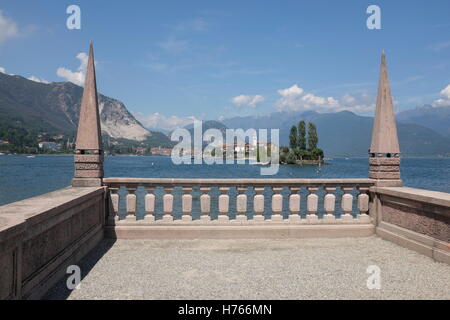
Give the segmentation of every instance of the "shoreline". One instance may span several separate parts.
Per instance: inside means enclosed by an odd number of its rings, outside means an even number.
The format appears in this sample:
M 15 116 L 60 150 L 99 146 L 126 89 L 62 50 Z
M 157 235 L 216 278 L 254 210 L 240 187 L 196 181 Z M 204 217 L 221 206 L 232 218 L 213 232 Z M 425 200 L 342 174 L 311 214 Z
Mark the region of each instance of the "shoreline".
M 446 156 L 440 155 L 425 155 L 421 156 L 417 155 L 405 155 L 400 157 L 403 159 L 450 159 L 450 155 Z M 42 156 L 74 156 L 74 153 L 66 154 L 39 154 L 19 153 L 15 154 L 9 153 L 0 154 L 0 157 L 5 156 L 37 156 L 35 157 Z M 328 161 L 336 159 L 345 159 L 349 160 L 354 159 L 369 159 L 369 157 L 363 156 L 332 156 L 327 158 L 327 162 Z M 104 157 L 112 157 L 110 156 L 117 157 L 123 156 L 144 157 L 171 157 L 166 155 L 148 155 L 126 154 L 121 154 L 111 155 L 109 154 Z M 303 165 L 318 165 L 317 160 L 303 160 Z M 310 164 L 304 162 L 314 161 L 316 163 Z M 322 160 L 322 165 L 328 163 Z M 253 160 L 255 159 L 250 159 L 246 158 L 245 160 Z M 299 164 L 289 164 L 292 165 L 301 165 Z M 286 164 L 280 164 L 281 165 L 288 165 Z

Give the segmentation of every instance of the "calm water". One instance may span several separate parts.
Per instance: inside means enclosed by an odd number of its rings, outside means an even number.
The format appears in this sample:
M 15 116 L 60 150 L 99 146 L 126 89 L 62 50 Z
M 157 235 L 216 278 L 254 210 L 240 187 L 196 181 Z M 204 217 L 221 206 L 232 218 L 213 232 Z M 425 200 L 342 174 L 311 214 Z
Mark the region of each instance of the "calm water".
M 20 200 L 69 186 L 73 175 L 73 156 L 38 156 L 34 158 L 28 158 L 24 156 L 0 156 L 0 205 Z M 145 157 L 127 156 L 105 157 L 105 177 L 156 177 L 189 178 L 260 178 L 260 166 L 250 165 L 174 165 L 169 157 L 161 157 L 151 156 Z M 446 192 L 450 192 L 450 158 L 404 158 L 401 165 L 402 175 L 405 185 L 415 187 Z M 316 167 L 281 166 L 277 176 L 266 176 L 273 178 L 366 178 L 368 174 L 368 160 L 364 158 L 356 158 L 346 159 L 338 158 L 328 161 L 329 165 L 322 166 L 321 174 L 316 173 Z

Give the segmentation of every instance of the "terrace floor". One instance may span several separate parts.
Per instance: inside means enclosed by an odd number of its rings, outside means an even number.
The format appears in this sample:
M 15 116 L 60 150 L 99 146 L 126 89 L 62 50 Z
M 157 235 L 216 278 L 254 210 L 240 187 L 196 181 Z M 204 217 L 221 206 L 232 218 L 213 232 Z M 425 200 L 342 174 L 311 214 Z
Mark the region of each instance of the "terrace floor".
M 450 299 L 450 265 L 434 262 L 432 259 L 372 235 L 367 238 L 263 240 L 105 240 L 85 257 L 79 265 L 83 274 L 80 290 L 67 291 L 65 278 L 48 292 L 47 299 Z M 367 280 L 370 275 L 366 271 L 369 265 L 377 265 L 381 270 L 381 290 L 367 289 Z

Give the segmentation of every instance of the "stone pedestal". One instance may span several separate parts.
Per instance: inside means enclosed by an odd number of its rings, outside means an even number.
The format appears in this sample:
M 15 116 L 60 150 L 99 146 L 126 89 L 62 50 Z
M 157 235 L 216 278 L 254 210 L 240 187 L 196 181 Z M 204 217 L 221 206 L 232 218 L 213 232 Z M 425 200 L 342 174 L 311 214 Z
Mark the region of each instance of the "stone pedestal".
M 402 186 L 403 184 L 401 179 L 400 170 L 400 158 L 398 154 L 394 155 L 394 157 L 386 157 L 382 155 L 373 155 L 373 153 L 369 159 L 369 178 L 377 180 L 376 185 L 385 187 L 390 186 Z
M 75 173 L 74 178 L 72 181 L 72 187 L 97 187 L 102 185 L 103 169 L 103 154 L 75 154 Z

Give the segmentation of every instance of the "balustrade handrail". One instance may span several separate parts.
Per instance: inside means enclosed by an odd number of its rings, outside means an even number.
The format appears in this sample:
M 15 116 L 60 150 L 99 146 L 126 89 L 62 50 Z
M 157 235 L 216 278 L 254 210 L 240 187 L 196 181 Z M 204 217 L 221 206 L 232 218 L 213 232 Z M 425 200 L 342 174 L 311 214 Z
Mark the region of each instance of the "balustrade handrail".
M 237 192 L 236 199 L 236 221 L 242 222 L 249 220 L 247 214 L 253 210 L 254 215 L 252 220 L 263 223 L 265 219 L 263 213 L 267 210 L 265 200 L 269 196 L 265 192 L 266 188 L 270 188 L 273 192 L 270 196 L 271 222 L 281 222 L 285 220 L 294 223 L 320 223 L 324 221 L 328 223 L 351 223 L 355 222 L 366 223 L 370 220 L 368 216 L 369 204 L 370 199 L 368 194 L 370 187 L 375 185 L 375 181 L 371 179 L 240 179 L 230 179 L 198 178 L 194 179 L 184 178 L 103 178 L 103 184 L 109 187 L 112 206 L 110 221 L 120 218 L 120 198 L 124 196 L 118 192 L 121 187 L 126 187 L 125 204 L 126 221 L 138 220 L 137 207 L 137 197 L 141 196 L 136 191 L 139 186 L 145 188 L 144 204 L 146 213 L 143 222 L 170 223 L 174 221 L 174 188 L 182 188 L 181 202 L 182 224 L 193 220 L 193 187 L 199 187 L 202 194 L 199 198 L 201 215 L 199 222 L 211 223 L 212 194 L 216 192 L 211 188 L 218 188 L 219 193 L 214 201 L 217 201 L 218 214 L 217 221 L 222 222 L 230 221 L 230 189 L 235 188 Z M 157 222 L 155 213 L 157 196 L 162 196 L 154 192 L 157 187 L 165 189 L 162 198 L 162 219 Z M 307 189 L 305 211 L 307 215 L 306 219 L 301 218 L 300 214 L 302 206 L 300 193 L 302 188 Z M 319 205 L 319 196 L 323 198 L 324 215 L 320 222 L 318 217 Z M 288 207 L 283 208 L 284 188 L 289 188 Z M 339 219 L 334 216 L 337 202 L 341 205 L 342 215 Z M 352 214 L 354 201 L 358 209 L 355 219 Z M 343 192 L 338 201 L 335 192 L 339 187 Z M 253 189 L 255 194 L 251 196 L 245 192 L 249 189 Z M 289 207 L 289 217 L 282 216 Z M 249 208 L 249 203 L 253 203 L 253 209 Z M 355 197 L 352 191 L 359 191 Z M 325 194 L 318 191 L 322 188 Z
M 281 178 L 273 179 L 257 178 L 247 179 L 249 178 L 238 179 L 194 178 L 124 178 L 112 177 L 103 179 L 103 184 L 110 187 L 129 186 L 129 187 L 146 186 L 171 186 L 175 187 L 192 186 L 213 187 L 240 186 L 259 186 L 257 187 L 268 186 L 311 187 L 312 186 L 322 187 L 326 186 L 331 187 L 370 187 L 375 185 L 375 180 L 362 178 L 338 179 L 303 179 Z

